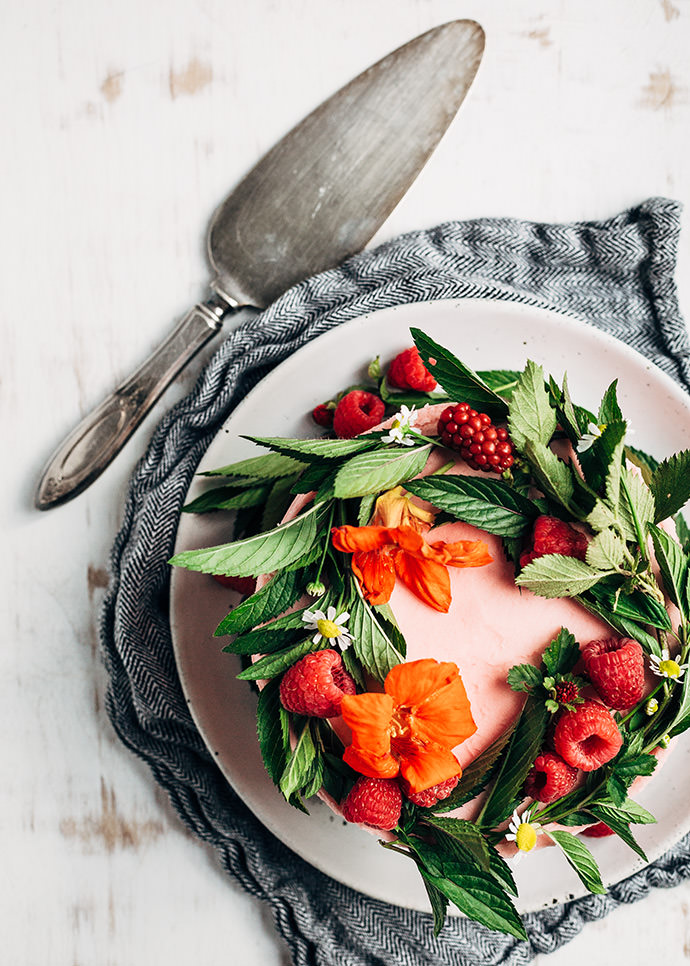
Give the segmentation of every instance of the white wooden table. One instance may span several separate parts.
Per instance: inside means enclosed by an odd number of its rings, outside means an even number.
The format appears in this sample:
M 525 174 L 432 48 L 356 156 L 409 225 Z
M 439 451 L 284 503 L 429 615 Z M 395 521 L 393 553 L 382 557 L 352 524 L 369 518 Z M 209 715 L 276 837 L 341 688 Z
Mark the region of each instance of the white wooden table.
M 361 0 L 158 0 L 5 2 L 0 8 L 0 173 L 0 299 L 2 307 L 2 612 L 4 635 L 0 692 L 3 768 L 0 788 L 2 961 L 17 966 L 134 966 L 194 963 L 287 964 L 289 957 L 265 910 L 223 874 L 209 850 L 186 832 L 143 765 L 120 745 L 103 710 L 104 676 L 98 653 L 98 618 L 110 545 L 118 528 L 126 481 L 157 419 L 192 384 L 203 358 L 167 394 L 108 472 L 80 499 L 43 515 L 32 509 L 32 491 L 45 458 L 71 427 L 144 357 L 192 303 L 206 294 L 205 225 L 216 204 L 274 141 L 311 108 L 365 66 L 424 29 L 456 17 L 475 17 L 487 29 L 487 51 L 472 94 L 423 173 L 376 238 L 454 218 L 501 214 L 548 220 L 603 218 L 656 193 L 690 202 L 690 0 Z M 548 959 L 549 966 L 623 960 L 679 962 L 690 954 L 690 884 L 616 912 Z M 690 315 L 690 231 L 685 229 L 678 278 L 682 308 Z

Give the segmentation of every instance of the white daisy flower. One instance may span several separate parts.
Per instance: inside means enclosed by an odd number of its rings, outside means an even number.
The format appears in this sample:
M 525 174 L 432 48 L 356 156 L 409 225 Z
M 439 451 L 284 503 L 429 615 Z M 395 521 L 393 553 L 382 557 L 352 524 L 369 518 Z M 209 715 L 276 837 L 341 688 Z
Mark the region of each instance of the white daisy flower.
M 408 435 L 409 429 L 415 424 L 417 417 L 414 406 L 410 409 L 406 405 L 402 405 L 400 411 L 394 416 L 387 435 L 381 437 L 381 442 L 392 443 L 397 443 L 398 445 L 411 446 L 415 444 L 415 440 Z
M 345 625 L 350 616 L 348 612 L 343 612 L 338 615 L 335 606 L 330 606 L 325 614 L 322 610 L 305 611 L 302 616 L 303 622 L 311 629 L 317 632 L 312 639 L 314 644 L 318 644 L 324 639 L 336 643 L 342 651 L 346 650 L 352 642 L 352 637 Z
M 597 438 L 601 436 L 603 431 L 603 427 L 591 422 L 590 422 L 586 433 L 581 436 L 577 444 L 576 449 L 578 453 L 586 452 L 593 444 Z
M 513 859 L 513 864 L 517 864 L 526 853 L 530 852 L 535 848 L 538 836 L 543 831 L 540 825 L 529 820 L 529 809 L 520 817 L 516 808 L 513 813 L 505 838 L 508 841 L 514 842 L 518 851 Z
M 689 667 L 688 663 L 680 665 L 677 661 L 671 658 L 669 650 L 666 647 L 662 652 L 661 656 L 653 655 L 650 658 L 650 668 L 655 675 L 673 680 L 680 680 L 685 672 Z

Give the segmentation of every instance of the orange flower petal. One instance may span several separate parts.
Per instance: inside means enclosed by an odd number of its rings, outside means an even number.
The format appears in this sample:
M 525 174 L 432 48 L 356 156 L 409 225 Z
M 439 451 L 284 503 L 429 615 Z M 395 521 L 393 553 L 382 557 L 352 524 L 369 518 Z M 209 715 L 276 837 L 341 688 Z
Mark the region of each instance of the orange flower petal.
M 356 771 L 368 777 L 379 778 L 394 778 L 399 772 L 399 764 L 392 754 L 374 755 L 367 749 L 353 744 L 346 748 L 343 754 L 343 760 Z
M 386 694 L 390 695 L 396 706 L 417 707 L 439 692 L 443 692 L 453 680 L 458 679 L 459 671 L 455 662 L 440 662 L 432 658 L 425 658 L 419 660 L 402 663 L 394 666 L 387 675 L 384 686 Z
M 487 545 L 482 541 L 459 541 L 452 543 L 446 543 L 440 541 L 430 545 L 430 548 L 433 552 L 435 559 L 447 566 L 460 567 L 480 567 L 491 563 L 493 559 L 488 551 Z
M 364 694 L 348 695 L 343 698 L 341 706 L 341 715 L 353 733 L 353 744 L 362 749 L 366 749 L 367 753 L 376 757 L 388 754 L 390 750 L 390 729 L 394 708 L 393 699 L 387 694 L 369 692 Z
M 351 568 L 358 580 L 364 597 L 372 605 L 384 604 L 389 600 L 395 584 L 395 573 L 390 555 L 387 549 L 367 552 L 358 551 L 353 554 Z
M 395 569 L 398 576 L 412 592 L 422 601 L 440 612 L 447 613 L 451 603 L 450 579 L 447 569 L 443 564 L 420 555 L 400 550 L 395 555 Z
M 336 550 L 351 553 L 355 551 L 372 551 L 388 545 L 392 542 L 388 528 L 376 526 L 355 527 L 347 525 L 331 529 L 332 543 Z
M 476 732 L 476 725 L 471 713 L 470 704 L 461 678 L 459 675 L 445 687 L 439 690 L 415 708 L 414 718 L 415 732 L 422 741 L 436 743 L 448 748 L 453 748 Z
M 436 510 L 430 509 L 424 509 L 416 503 L 402 486 L 398 486 L 381 495 L 376 501 L 374 514 L 371 523 L 390 527 L 398 527 L 405 525 L 421 531 L 428 530 L 434 523 Z
M 427 745 L 405 757 L 400 763 L 400 773 L 409 784 L 411 793 L 415 794 L 462 773 L 462 768 L 453 754 L 445 749 L 432 745 Z

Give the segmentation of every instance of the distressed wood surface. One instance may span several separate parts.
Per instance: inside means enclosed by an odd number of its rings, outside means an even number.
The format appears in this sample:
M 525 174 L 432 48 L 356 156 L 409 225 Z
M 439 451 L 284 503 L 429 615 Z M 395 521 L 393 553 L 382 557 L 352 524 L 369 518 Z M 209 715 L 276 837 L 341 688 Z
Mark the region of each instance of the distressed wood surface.
M 215 206 L 267 148 L 310 109 L 366 65 L 423 30 L 457 16 L 477 18 L 487 30 L 487 52 L 471 96 L 421 176 L 376 238 L 454 218 L 499 214 L 549 220 L 600 219 L 656 193 L 690 201 L 690 0 L 466 0 L 292 0 L 181 0 L 7 3 L 0 7 L 1 196 L 0 277 L 3 328 L 0 417 L 3 426 L 2 577 L 4 641 L 0 690 L 3 772 L 0 802 L 4 873 L 0 886 L 4 962 L 25 966 L 143 966 L 151 963 L 286 964 L 289 959 L 266 910 L 222 874 L 209 850 L 186 832 L 144 766 L 122 747 L 105 717 L 97 625 L 109 549 L 119 524 L 126 481 L 158 417 L 189 388 L 203 358 L 171 388 L 108 472 L 80 499 L 42 516 L 32 509 L 32 494 L 41 466 L 65 433 L 136 365 L 193 302 L 206 294 L 205 227 Z M 588 927 L 568 946 L 537 963 L 561 966 L 589 961 L 681 961 L 690 958 L 689 885 L 662 892 Z M 681 307 L 690 314 L 690 232 L 681 241 L 679 281 Z

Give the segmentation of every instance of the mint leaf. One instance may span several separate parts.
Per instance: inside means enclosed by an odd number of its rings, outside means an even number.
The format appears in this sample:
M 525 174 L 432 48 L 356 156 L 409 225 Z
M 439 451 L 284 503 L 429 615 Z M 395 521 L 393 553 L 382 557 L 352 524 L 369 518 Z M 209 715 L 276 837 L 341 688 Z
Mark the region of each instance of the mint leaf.
M 667 730 L 672 737 L 685 731 L 690 725 L 690 672 L 686 671 L 683 678 L 682 683 L 674 685 L 673 694 L 674 703 L 676 703 L 675 712 L 671 724 Z
M 611 487 L 616 488 L 617 475 L 622 465 L 624 446 L 624 439 L 627 427 L 625 422 L 613 422 L 606 426 L 589 448 L 578 454 L 579 460 L 588 484 L 597 493 L 601 491 L 610 474 L 612 480 L 607 485 L 607 493 Z
M 337 499 L 348 499 L 373 494 L 388 490 L 422 472 L 429 457 L 431 446 L 427 445 L 412 448 L 396 447 L 360 454 L 347 461 L 337 473 L 334 486 L 334 494 Z
M 540 488 L 545 495 L 551 497 L 567 509 L 571 510 L 571 505 L 574 492 L 574 485 L 571 468 L 561 460 L 546 446 L 538 441 L 528 440 L 524 447 L 524 453 L 531 465 L 534 476 Z
M 486 828 L 494 828 L 510 816 L 519 799 L 526 776 L 541 748 L 549 714 L 542 701 L 528 696 L 514 731 L 505 757 L 500 767 L 494 784 L 477 819 L 477 823 Z
M 289 741 L 288 716 L 279 699 L 279 681 L 269 681 L 259 694 L 257 709 L 257 732 L 261 753 L 266 770 L 274 784 L 278 785 L 287 765 L 290 748 Z
M 226 510 L 263 505 L 270 490 L 270 486 L 261 486 L 238 490 L 235 486 L 220 486 L 208 490 L 182 508 L 182 512 L 191 513 L 204 513 L 219 510 Z
M 430 502 L 436 507 L 449 513 L 457 519 L 504 537 L 519 537 L 528 529 L 539 514 L 539 509 L 533 502 L 503 481 L 458 475 L 454 476 L 431 476 L 409 481 L 405 486 L 410 492 Z
M 469 852 L 480 867 L 485 871 L 489 871 L 490 863 L 489 848 L 488 844 L 476 825 L 471 821 L 442 816 L 430 815 L 424 818 L 424 823 L 438 829 L 456 841 Z
M 593 804 L 589 806 L 589 810 L 594 817 L 603 822 L 617 834 L 622 840 L 646 862 L 648 861 L 647 857 L 644 851 L 637 842 L 631 832 L 629 825 L 629 821 L 624 812 L 614 806 L 602 804 Z
M 580 657 L 580 649 L 574 635 L 565 628 L 561 628 L 557 636 L 549 645 L 543 655 L 543 661 L 549 675 L 566 674 L 572 671 Z
M 512 395 L 509 410 L 508 424 L 512 441 L 518 450 L 523 451 L 528 442 L 547 445 L 556 429 L 557 417 L 555 410 L 551 407 L 549 394 L 545 387 L 544 373 L 542 367 L 529 360 L 517 386 Z
M 462 363 L 448 350 L 442 347 L 419 329 L 411 327 L 410 331 L 424 363 L 437 381 L 449 396 L 458 402 L 466 402 L 477 411 L 486 413 L 494 420 L 504 420 L 509 412 L 506 403 L 470 368 Z
M 484 384 L 504 399 L 509 399 L 518 383 L 521 375 L 520 371 L 514 370 L 479 370 L 477 374 Z
M 377 620 L 370 606 L 362 597 L 358 582 L 353 578 L 355 589 L 349 606 L 350 616 L 348 627 L 353 639 L 352 648 L 365 671 L 381 683 L 383 683 L 389 671 L 404 659 Z
M 452 792 L 450 796 L 433 807 L 434 814 L 438 814 L 452 810 L 462 805 L 480 793 L 491 779 L 498 761 L 511 738 L 517 721 L 490 744 L 480 755 L 464 768 L 458 784 Z
M 540 596 L 549 598 L 578 596 L 596 584 L 607 572 L 594 569 L 579 559 L 555 554 L 549 554 L 530 562 L 516 578 L 516 585 L 527 589 Z
M 537 668 L 528 664 L 522 664 L 511 667 L 507 676 L 507 683 L 513 691 L 520 692 L 528 692 L 539 686 L 543 683 L 543 676 L 541 671 Z
M 244 600 L 221 621 L 215 632 L 215 636 L 230 634 L 241 634 L 262 623 L 280 615 L 297 599 L 306 583 L 306 576 L 302 570 L 280 571 L 259 591 Z
M 274 481 L 266 499 L 261 519 L 261 530 L 267 531 L 278 525 L 283 519 L 293 500 L 292 487 L 297 481 L 298 477 L 291 475 L 280 478 Z
M 681 509 L 690 498 L 690 450 L 684 450 L 661 462 L 652 475 L 650 486 L 655 499 L 656 512 L 654 522 L 659 522 L 671 516 Z
M 638 541 L 641 534 L 644 541 L 647 525 L 655 521 L 655 505 L 653 493 L 639 474 L 634 474 L 629 468 L 623 468 L 620 483 L 622 492 L 620 504 L 618 508 L 618 518 L 623 536 L 630 540 Z M 639 523 L 639 534 L 637 527 Z
M 221 476 L 245 478 L 249 477 L 255 480 L 271 480 L 295 474 L 305 467 L 304 463 L 284 455 L 274 453 L 270 453 L 251 458 L 200 474 L 204 476 Z
M 308 720 L 303 726 L 284 772 L 280 779 L 279 784 L 280 789 L 286 799 L 290 799 L 292 795 L 300 791 L 311 778 L 312 766 L 316 757 L 316 751 L 311 732 L 310 724 Z
M 326 438 L 306 439 L 294 439 L 251 437 L 244 437 L 258 444 L 269 448 L 281 454 L 292 457 L 307 463 L 318 462 L 324 460 L 339 459 L 378 448 L 380 444 L 378 439 L 374 438 L 358 437 L 354 439 L 330 439 Z
M 264 656 L 237 675 L 237 679 L 253 681 L 273 678 L 282 673 L 307 654 L 319 650 L 325 646 L 323 639 L 317 646 L 310 638 L 287 648 Z
M 605 606 L 591 596 L 595 589 L 590 589 L 586 594 L 577 596 L 579 603 L 587 610 L 609 623 L 611 627 L 622 635 L 638 641 L 648 653 L 661 655 L 661 650 L 657 638 L 646 631 L 644 627 L 633 621 L 612 613 L 609 607 Z
M 625 543 L 619 535 L 612 529 L 602 529 L 589 543 L 586 554 L 586 562 L 589 566 L 599 570 L 617 570 L 624 561 L 627 549 Z
M 623 464 L 624 440 L 626 424 L 616 423 L 606 428 L 593 446 L 593 450 L 597 445 L 597 451 L 601 451 L 608 464 L 605 480 L 605 493 L 610 508 L 617 514 L 621 498 L 621 478 L 623 471 Z
M 438 937 L 444 925 L 449 901 L 447 897 L 427 878 L 422 874 L 422 881 L 428 896 L 434 920 L 434 937 Z
M 588 890 L 595 894 L 605 894 L 606 890 L 603 885 L 597 865 L 592 855 L 578 837 L 569 832 L 558 830 L 552 830 L 548 834 L 562 850 L 567 860 Z
M 638 803 L 630 798 L 626 798 L 622 805 L 618 807 L 618 811 L 625 816 L 627 822 L 634 824 L 655 824 L 656 820 L 654 816 Z
M 317 503 L 290 521 L 267 532 L 254 535 L 241 540 L 209 548 L 185 551 L 176 555 L 169 561 L 172 565 L 211 574 L 243 576 L 256 576 L 287 567 L 306 553 L 315 542 L 321 525 L 327 516 L 328 504 Z
M 626 619 L 645 624 L 665 630 L 671 630 L 671 623 L 670 618 L 664 606 L 654 598 L 638 590 L 630 592 L 621 591 L 623 578 L 618 579 L 606 577 L 598 584 L 590 589 L 591 595 L 614 615 L 618 618 Z
M 685 590 L 688 578 L 688 559 L 679 545 L 663 530 L 657 526 L 649 526 L 649 532 L 653 542 L 655 558 L 659 567 L 665 590 L 668 596 L 676 605 L 687 622 L 689 618 Z
M 602 399 L 599 409 L 597 422 L 601 425 L 622 421 L 623 417 L 617 398 L 617 385 L 618 381 L 616 378 L 607 389 Z
M 521 920 L 511 901 L 499 883 L 490 875 L 457 863 L 444 863 L 444 875 L 435 875 L 423 868 L 421 870 L 422 876 L 444 895 L 469 918 L 491 928 L 526 941 L 527 936 Z

